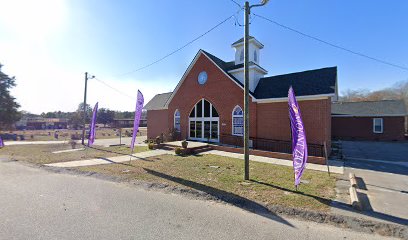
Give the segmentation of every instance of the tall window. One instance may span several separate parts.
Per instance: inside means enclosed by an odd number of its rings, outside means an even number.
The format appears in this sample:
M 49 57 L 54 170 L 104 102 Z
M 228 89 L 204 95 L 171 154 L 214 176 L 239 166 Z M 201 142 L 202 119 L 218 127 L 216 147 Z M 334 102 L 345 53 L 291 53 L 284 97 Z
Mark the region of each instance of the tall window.
M 257 58 L 257 52 L 258 51 L 254 50 L 254 61 L 257 62 L 258 61 Z
M 178 132 L 180 132 L 180 113 L 178 109 L 177 109 L 174 114 L 174 129 Z
M 216 142 L 219 140 L 219 115 L 217 111 L 213 105 L 208 101 L 204 99 L 200 99 L 194 107 L 190 113 L 189 118 L 189 138 L 197 140 L 200 140 Z
M 381 118 L 373 118 L 373 132 L 376 133 L 383 133 L 383 119 Z
M 232 114 L 232 135 L 241 136 L 243 136 L 244 130 L 244 125 L 243 112 L 241 107 L 240 106 L 236 106 L 233 111 Z

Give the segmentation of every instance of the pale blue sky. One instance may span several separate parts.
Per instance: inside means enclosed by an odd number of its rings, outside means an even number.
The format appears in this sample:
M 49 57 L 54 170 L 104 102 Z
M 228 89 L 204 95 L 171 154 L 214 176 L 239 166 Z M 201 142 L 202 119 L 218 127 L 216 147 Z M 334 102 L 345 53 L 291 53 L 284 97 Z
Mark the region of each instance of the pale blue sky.
M 165 0 L 147 1 L 71 0 L 0 0 L 0 7 L 4 13 L 0 18 L 0 62 L 5 65 L 4 70 L 11 75 L 16 75 L 18 86 L 13 92 L 24 109 L 36 113 L 58 110 L 73 111 L 82 100 L 83 90 L 83 73 L 87 71 L 129 95 L 136 96 L 137 89 L 141 89 L 147 101 L 157 93 L 172 91 L 200 47 L 226 61 L 234 60 L 234 52 L 230 44 L 243 36 L 243 27 L 235 26 L 233 18 L 201 39 L 163 61 L 141 71 L 123 76 L 120 75 L 146 65 L 190 41 L 237 11 L 238 7 L 231 0 L 215 0 L 201 1 L 185 0 L 171 1 Z M 408 2 L 404 0 L 367 0 L 363 1 L 347 0 L 311 0 L 295 1 L 271 0 L 266 6 L 253 9 L 254 12 L 306 33 L 355 51 L 400 65 L 408 67 L 408 32 L 406 28 L 408 21 Z M 366 88 L 372 91 L 390 86 L 396 82 L 408 79 L 408 71 L 381 64 L 319 43 L 255 17 L 252 21 L 250 32 L 266 47 L 261 51 L 260 64 L 273 75 L 338 65 L 339 90 Z M 89 101 L 92 105 L 98 100 L 101 107 L 123 110 L 132 110 L 135 104 L 133 100 L 114 92 L 92 79 L 89 86 Z M 237 15 L 239 23 L 243 23 L 243 11 Z M 236 0 L 243 5 L 245 1 Z

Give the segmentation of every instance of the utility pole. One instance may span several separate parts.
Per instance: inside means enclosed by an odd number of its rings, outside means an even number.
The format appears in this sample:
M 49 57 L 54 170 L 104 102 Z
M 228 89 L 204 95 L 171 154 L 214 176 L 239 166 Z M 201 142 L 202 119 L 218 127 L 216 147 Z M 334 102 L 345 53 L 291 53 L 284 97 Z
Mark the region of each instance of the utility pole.
M 85 86 L 84 93 L 83 110 L 84 115 L 83 118 L 83 122 L 82 139 L 82 145 L 85 145 L 85 134 L 87 113 L 86 111 L 87 99 L 87 83 L 89 79 L 92 79 L 96 77 L 94 76 L 88 77 L 88 73 L 86 71 L 85 73 Z
M 250 8 L 249 3 L 247 0 L 245 3 L 245 18 L 244 22 L 245 26 L 244 47 L 244 161 L 245 167 L 244 180 L 249 180 L 249 65 L 248 67 L 249 61 L 248 49 L 249 43 L 248 45 L 249 35 L 249 22 Z
M 82 145 L 86 145 L 84 143 L 85 139 L 86 119 L 86 111 L 87 89 L 88 74 L 89 73 L 85 72 L 85 88 L 84 93 L 83 110 L 83 122 L 82 139 Z
M 261 4 L 257 4 L 250 6 L 247 0 L 244 7 L 245 11 L 245 19 L 244 26 L 245 24 L 244 45 L 244 163 L 245 167 L 244 176 L 244 180 L 249 180 L 249 48 L 248 50 L 249 44 L 249 19 L 250 11 L 252 7 L 257 7 L 265 5 L 269 0 L 261 0 Z

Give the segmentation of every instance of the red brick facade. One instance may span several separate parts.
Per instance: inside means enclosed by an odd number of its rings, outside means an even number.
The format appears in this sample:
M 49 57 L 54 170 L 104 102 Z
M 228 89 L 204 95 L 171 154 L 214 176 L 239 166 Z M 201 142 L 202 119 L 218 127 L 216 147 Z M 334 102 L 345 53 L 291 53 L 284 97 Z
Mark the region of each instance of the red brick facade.
M 153 139 L 161 135 L 161 132 L 165 134 L 169 132 L 168 113 L 167 109 L 163 110 L 151 110 L 147 111 L 147 120 L 148 118 L 147 125 L 147 135 L 149 139 Z
M 237 104 L 243 108 L 243 90 L 235 81 L 231 79 L 221 70 L 205 55 L 201 54 L 186 76 L 184 80 L 178 88 L 176 93 L 170 101 L 168 105 L 168 110 L 162 110 L 148 111 L 148 137 L 153 138 L 160 134 L 160 132 L 172 128 L 174 124 L 174 114 L 177 108 L 181 115 L 181 136 L 183 139 L 188 138 L 189 130 L 189 114 L 197 102 L 203 98 L 213 104 L 219 114 L 219 132 L 222 140 L 222 135 L 232 135 L 232 111 Z M 252 102 L 252 97 L 250 100 L 250 137 L 289 141 L 291 138 L 287 102 L 261 103 Z M 317 100 L 299 101 L 300 106 L 306 129 L 308 142 L 323 145 L 324 141 L 330 147 L 331 133 L 331 106 L 330 99 L 325 99 Z M 204 85 L 200 85 L 197 81 L 197 77 L 201 71 L 207 71 L 208 79 Z
M 351 140 L 374 140 L 387 141 L 404 140 L 405 122 L 404 117 L 374 117 L 383 119 L 383 133 L 373 133 L 373 117 L 332 117 L 332 134 L 334 139 Z

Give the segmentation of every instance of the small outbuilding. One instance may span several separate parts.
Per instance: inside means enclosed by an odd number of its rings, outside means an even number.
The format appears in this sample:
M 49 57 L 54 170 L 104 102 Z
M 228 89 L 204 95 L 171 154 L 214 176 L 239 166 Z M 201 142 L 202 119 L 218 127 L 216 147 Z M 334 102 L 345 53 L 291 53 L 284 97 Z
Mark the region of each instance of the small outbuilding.
M 405 139 L 405 124 L 407 113 L 404 102 L 399 100 L 384 100 L 380 101 L 348 102 L 337 102 L 333 103 L 331 108 L 332 112 L 332 137 L 336 140 L 365 140 L 388 141 L 399 141 Z

